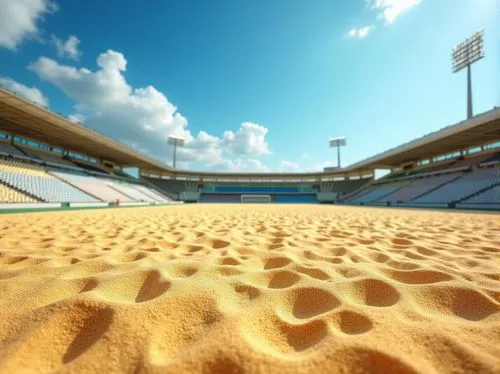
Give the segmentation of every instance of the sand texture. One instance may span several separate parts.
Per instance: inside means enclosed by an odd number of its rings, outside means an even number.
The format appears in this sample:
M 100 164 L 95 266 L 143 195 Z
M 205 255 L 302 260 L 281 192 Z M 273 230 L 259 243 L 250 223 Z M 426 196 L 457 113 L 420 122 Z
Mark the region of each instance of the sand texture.
M 206 205 L 198 205 L 5 215 L 0 216 L 0 373 L 155 373 L 203 372 L 208 373 L 500 373 L 500 215 L 495 214 L 305 205 Z

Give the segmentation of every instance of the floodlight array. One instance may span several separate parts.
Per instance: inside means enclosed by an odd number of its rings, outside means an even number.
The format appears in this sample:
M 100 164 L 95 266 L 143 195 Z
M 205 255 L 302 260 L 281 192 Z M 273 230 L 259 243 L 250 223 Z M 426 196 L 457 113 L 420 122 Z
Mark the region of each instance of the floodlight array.
M 452 53 L 452 59 L 453 65 L 452 69 L 454 73 L 457 72 L 471 64 L 479 60 L 485 56 L 483 48 L 484 46 L 484 42 L 483 38 L 484 32 L 482 29 L 481 31 L 477 32 L 471 37 L 466 40 L 453 48 Z
M 169 135 L 168 138 L 168 144 L 184 146 L 185 142 L 185 139 L 181 137 L 172 135 Z
M 346 146 L 346 137 L 335 137 L 329 139 L 329 146 L 332 147 Z

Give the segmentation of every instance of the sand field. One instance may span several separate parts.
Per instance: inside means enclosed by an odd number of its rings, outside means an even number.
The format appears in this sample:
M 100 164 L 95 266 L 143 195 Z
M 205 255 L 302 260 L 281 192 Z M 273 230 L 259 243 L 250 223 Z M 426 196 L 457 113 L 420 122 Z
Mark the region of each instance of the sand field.
M 172 373 L 193 372 L 216 373 L 500 373 L 500 214 L 494 214 L 313 205 L 196 205 L 0 215 L 0 373 Z

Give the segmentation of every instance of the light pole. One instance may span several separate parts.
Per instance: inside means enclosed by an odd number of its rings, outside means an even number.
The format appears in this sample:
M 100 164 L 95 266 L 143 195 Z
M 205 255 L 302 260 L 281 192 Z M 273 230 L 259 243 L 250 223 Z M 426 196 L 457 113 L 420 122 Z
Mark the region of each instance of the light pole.
M 453 48 L 452 53 L 452 70 L 454 74 L 466 67 L 467 69 L 467 119 L 473 118 L 472 88 L 471 77 L 471 65 L 485 56 L 483 48 L 483 40 L 484 30 L 477 32 L 471 37 Z
M 342 146 L 346 146 L 346 137 L 335 137 L 329 139 L 329 144 L 330 148 L 337 147 L 338 159 L 338 168 L 342 167 L 341 166 L 340 151 L 340 147 Z
M 168 144 L 174 145 L 173 146 L 173 166 L 174 170 L 176 166 L 176 154 L 177 146 L 184 146 L 185 141 L 186 140 L 182 137 L 171 135 L 169 135 L 168 138 Z

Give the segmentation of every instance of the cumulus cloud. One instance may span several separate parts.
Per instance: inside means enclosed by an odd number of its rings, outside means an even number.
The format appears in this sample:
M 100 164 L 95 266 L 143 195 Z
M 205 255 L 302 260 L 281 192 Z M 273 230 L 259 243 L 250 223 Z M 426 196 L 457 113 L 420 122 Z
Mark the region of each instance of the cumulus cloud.
M 127 70 L 127 60 L 123 54 L 111 49 L 97 57 L 98 71 L 61 64 L 47 57 L 41 57 L 28 67 L 42 79 L 51 82 L 76 102 L 77 115 L 84 115 L 86 125 L 102 132 L 106 135 L 119 140 L 162 160 L 169 162 L 172 157 L 172 151 L 166 143 L 167 136 L 171 134 L 184 137 L 186 141 L 184 147 L 178 148 L 177 158 L 180 166 L 188 167 L 192 162 L 206 167 L 233 170 L 239 168 L 247 169 L 261 166 L 252 161 L 242 158 L 238 161 L 239 156 L 252 157 L 269 153 L 269 148 L 265 138 L 268 131 L 264 126 L 246 121 L 234 132 L 229 130 L 223 133 L 221 137 L 201 131 L 195 136 L 188 130 L 188 121 L 168 99 L 164 94 L 152 86 L 133 88 L 127 82 L 124 74 Z
M 78 60 L 81 54 L 78 48 L 81 41 L 74 35 L 70 35 L 66 41 L 64 41 L 57 37 L 53 35 L 52 40 L 56 48 L 59 57 L 67 58 L 75 60 Z
M 258 124 L 248 122 L 244 122 L 236 133 L 227 130 L 224 134 L 224 139 L 231 149 L 235 154 L 250 155 L 258 155 L 269 154 L 269 150 L 268 145 L 265 139 L 268 129 Z
M 12 79 L 6 77 L 4 78 L 0 78 L 0 85 L 11 91 L 12 91 L 29 100 L 37 103 L 41 105 L 46 107 L 49 105 L 49 101 L 42 93 L 38 88 L 33 87 L 29 87 L 18 82 Z
M 355 28 L 351 29 L 348 33 L 348 36 L 352 38 L 364 39 L 368 34 L 369 32 L 375 28 L 375 26 L 371 25 L 360 28 Z
M 37 36 L 39 32 L 38 22 L 42 19 L 45 14 L 49 14 L 57 11 L 58 7 L 52 0 L 0 0 L 0 46 L 14 51 L 26 38 Z
M 410 9 L 419 5 L 422 0 L 365 0 L 367 5 L 372 8 L 379 10 L 379 18 L 384 19 L 386 24 L 390 24 L 394 23 L 397 18 L 402 14 Z

